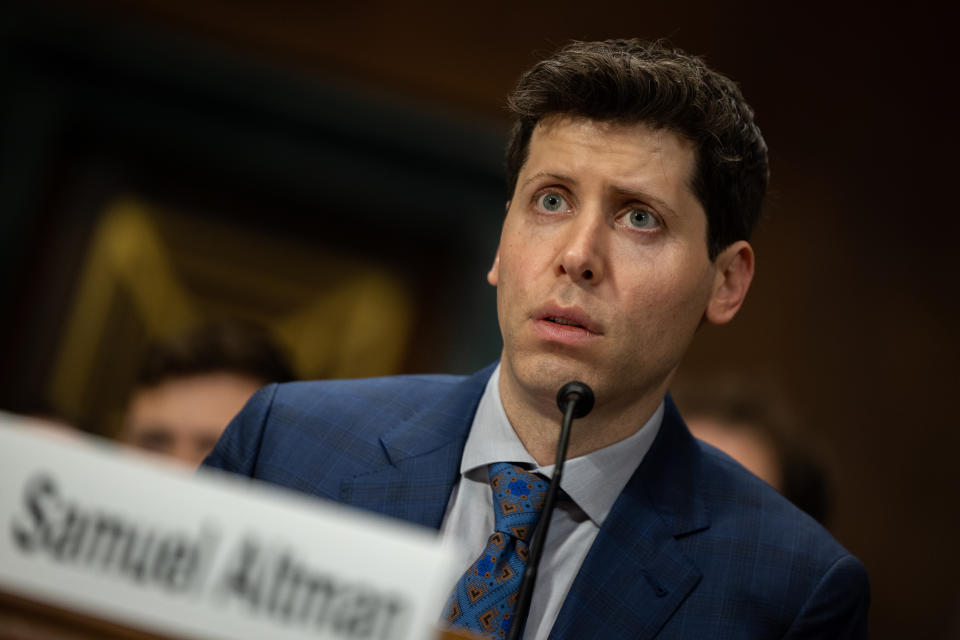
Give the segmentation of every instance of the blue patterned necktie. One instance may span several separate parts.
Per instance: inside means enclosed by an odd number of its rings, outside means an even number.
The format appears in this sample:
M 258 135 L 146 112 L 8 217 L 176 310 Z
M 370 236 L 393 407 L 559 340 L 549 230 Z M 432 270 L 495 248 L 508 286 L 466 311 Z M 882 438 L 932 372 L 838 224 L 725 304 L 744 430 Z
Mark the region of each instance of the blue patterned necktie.
M 447 622 L 454 627 L 466 628 L 490 638 L 505 638 L 509 631 L 514 607 L 528 556 L 528 545 L 540 516 L 548 484 L 545 480 L 509 463 L 495 463 L 488 466 L 495 520 L 494 531 L 481 555 L 463 575 L 455 586 L 444 611 Z

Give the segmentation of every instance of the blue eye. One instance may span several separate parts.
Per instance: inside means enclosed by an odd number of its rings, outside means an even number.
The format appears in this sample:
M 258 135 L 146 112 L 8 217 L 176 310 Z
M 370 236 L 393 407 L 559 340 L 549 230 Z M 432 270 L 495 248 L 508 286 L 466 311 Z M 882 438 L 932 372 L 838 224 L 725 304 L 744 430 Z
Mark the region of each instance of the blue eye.
M 627 214 L 627 218 L 630 225 L 636 228 L 643 229 L 653 229 L 660 226 L 659 220 L 651 213 L 643 209 L 633 209 Z
M 547 192 L 540 196 L 538 200 L 538 205 L 544 210 L 550 212 L 558 212 L 567 210 L 568 206 L 564 197 L 556 192 Z

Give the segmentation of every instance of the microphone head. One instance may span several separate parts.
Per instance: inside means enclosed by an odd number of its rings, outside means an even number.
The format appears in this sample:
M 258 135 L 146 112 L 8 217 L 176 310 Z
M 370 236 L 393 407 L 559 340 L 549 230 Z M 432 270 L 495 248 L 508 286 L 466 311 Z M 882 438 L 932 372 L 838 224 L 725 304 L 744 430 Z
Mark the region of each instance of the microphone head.
M 557 395 L 557 404 L 561 411 L 565 413 L 568 405 L 571 401 L 575 403 L 573 413 L 573 418 L 581 418 L 587 415 L 592 409 L 594 405 L 594 395 L 590 387 L 585 383 L 578 381 L 571 381 L 564 384 L 560 389 Z

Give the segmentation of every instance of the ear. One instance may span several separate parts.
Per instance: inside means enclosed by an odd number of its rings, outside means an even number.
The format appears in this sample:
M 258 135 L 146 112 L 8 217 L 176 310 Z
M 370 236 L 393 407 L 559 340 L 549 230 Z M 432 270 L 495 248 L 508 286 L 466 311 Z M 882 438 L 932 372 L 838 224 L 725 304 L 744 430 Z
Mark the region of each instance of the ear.
M 706 319 L 713 324 L 725 324 L 734 317 L 742 305 L 753 278 L 755 265 L 754 253 L 749 243 L 742 240 L 730 245 L 719 254 L 714 262 L 716 270 L 713 291 L 705 312 Z
M 500 250 L 498 246 L 494 259 L 492 266 L 487 275 L 487 279 L 490 284 L 494 286 L 498 286 L 499 276 L 499 262 L 500 258 L 499 254 Z

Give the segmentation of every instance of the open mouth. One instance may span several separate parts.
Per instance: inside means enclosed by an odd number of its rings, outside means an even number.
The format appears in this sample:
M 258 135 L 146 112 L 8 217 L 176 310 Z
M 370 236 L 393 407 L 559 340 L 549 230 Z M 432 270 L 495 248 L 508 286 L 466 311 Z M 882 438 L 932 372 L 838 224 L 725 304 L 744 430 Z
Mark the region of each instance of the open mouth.
M 571 306 L 563 306 L 549 302 L 531 315 L 538 325 L 545 333 L 548 340 L 568 340 L 581 341 L 586 339 L 600 336 L 604 333 L 602 325 L 594 321 L 589 314 L 579 307 Z
M 577 328 L 586 329 L 584 326 L 572 320 L 563 317 L 553 316 L 549 316 L 544 319 L 549 322 L 565 326 L 569 326 Z

